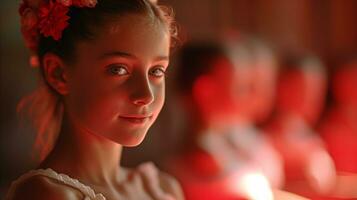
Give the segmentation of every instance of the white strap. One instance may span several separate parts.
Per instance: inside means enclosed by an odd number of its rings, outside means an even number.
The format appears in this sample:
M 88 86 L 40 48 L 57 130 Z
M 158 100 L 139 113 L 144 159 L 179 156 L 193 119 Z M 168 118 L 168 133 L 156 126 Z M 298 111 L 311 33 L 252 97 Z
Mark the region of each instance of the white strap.
M 49 168 L 47 169 L 40 169 L 32 170 L 27 173 L 26 173 L 21 176 L 11 184 L 8 194 L 8 195 L 6 199 L 10 199 L 15 191 L 17 185 L 21 182 L 29 178 L 37 175 L 41 175 L 57 180 L 62 183 L 77 189 L 85 196 L 85 200 L 106 200 L 106 198 L 101 194 L 96 194 L 93 189 L 88 186 L 85 185 L 77 180 L 72 178 L 67 175 L 63 174 L 60 174 Z

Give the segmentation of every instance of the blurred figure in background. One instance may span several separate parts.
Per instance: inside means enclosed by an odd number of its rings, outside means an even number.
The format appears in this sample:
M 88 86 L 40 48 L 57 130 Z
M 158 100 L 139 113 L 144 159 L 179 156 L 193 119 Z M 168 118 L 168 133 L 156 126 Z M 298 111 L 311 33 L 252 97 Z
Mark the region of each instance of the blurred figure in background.
M 279 75 L 277 86 L 276 109 L 274 115 L 265 128 L 273 140 L 276 147 L 280 152 L 284 159 L 284 164 L 286 180 L 285 188 L 289 191 L 295 192 L 302 195 L 310 196 L 316 194 L 325 194 L 329 192 L 334 185 L 335 177 L 335 169 L 334 164 L 330 156 L 326 150 L 323 142 L 316 133 L 313 128 L 320 116 L 324 103 L 327 86 L 327 78 L 325 70 L 320 62 L 317 58 L 309 56 L 295 57 L 286 59 L 283 63 Z
M 341 60 L 332 76 L 332 90 L 334 101 L 334 105 L 329 110 L 326 116 L 322 122 L 320 128 L 321 133 L 326 142 L 328 149 L 332 156 L 336 164 L 336 168 L 339 175 L 334 195 L 348 198 L 357 197 L 357 136 L 357 54 L 345 60 Z
M 252 66 L 253 74 L 251 84 L 252 82 L 252 87 L 251 91 L 253 96 L 251 99 L 252 109 L 250 115 L 251 119 L 257 124 L 263 124 L 269 118 L 272 113 L 275 103 L 276 90 L 276 86 L 278 71 L 278 59 L 272 48 L 267 44 L 265 42 L 258 39 L 251 39 L 249 43 L 251 48 L 250 47 L 253 57 L 252 62 Z
M 182 132 L 185 137 L 181 151 L 176 157 L 169 161 L 168 168 L 171 173 L 175 174 L 182 184 L 187 199 L 236 199 L 240 198 L 257 199 L 299 199 L 293 195 L 273 192 L 271 186 L 275 183 L 268 172 L 275 171 L 266 169 L 263 161 L 270 162 L 271 155 L 267 152 L 271 150 L 270 146 L 265 143 L 256 130 L 251 131 L 249 125 L 247 131 L 245 124 L 251 124 L 249 115 L 251 111 L 250 104 L 252 80 L 251 56 L 246 46 L 240 45 L 231 48 L 220 44 L 209 42 L 187 43 L 182 49 L 178 59 L 179 66 L 177 74 L 179 98 L 186 113 L 186 127 Z
M 225 133 L 225 137 L 233 144 L 237 154 L 240 158 L 243 154 L 252 162 L 259 166 L 272 187 L 275 188 L 282 188 L 284 181 L 284 176 L 282 159 L 263 130 L 256 126 L 256 124 L 264 122 L 271 113 L 274 105 L 276 84 L 277 64 L 276 58 L 271 48 L 262 41 L 256 38 L 248 37 L 241 41 L 235 42 L 230 42 L 227 46 L 236 67 L 245 71 L 245 74 L 240 72 L 239 90 L 235 91 L 240 94 L 236 102 L 239 106 L 236 117 L 233 123 L 225 125 L 229 127 Z M 242 64 L 243 57 L 241 52 L 243 47 L 248 53 L 248 61 Z
M 270 195 L 269 183 L 262 174 L 258 167 L 246 161 L 244 157 L 239 158 L 234 147 L 223 135 L 227 130 L 227 125 L 233 124 L 240 116 L 237 114 L 243 107 L 239 103 L 244 100 L 238 98 L 245 91 L 240 88 L 243 82 L 248 80 L 248 68 L 242 66 L 239 68 L 234 65 L 226 50 L 221 44 L 198 42 L 189 44 L 183 47 L 179 56 L 179 68 L 177 72 L 179 95 L 183 107 L 187 113 L 187 125 L 184 131 L 184 146 L 180 155 L 171 161 L 170 165 L 170 169 L 182 183 L 187 199 L 236 199 L 240 197 L 254 199 L 248 191 L 261 187 L 258 192 Z M 241 64 L 247 63 L 248 59 L 247 54 L 241 49 Z M 244 176 L 249 180 L 243 183 Z M 257 180 L 260 184 L 255 184 Z M 253 183 L 248 182 L 253 180 Z

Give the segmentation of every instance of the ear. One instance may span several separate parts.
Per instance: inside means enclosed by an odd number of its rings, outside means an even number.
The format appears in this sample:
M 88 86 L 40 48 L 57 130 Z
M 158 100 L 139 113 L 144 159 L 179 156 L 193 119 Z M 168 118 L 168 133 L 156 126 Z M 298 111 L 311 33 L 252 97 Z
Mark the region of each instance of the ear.
M 60 57 L 56 55 L 51 53 L 48 53 L 44 55 L 43 60 L 43 68 L 45 79 L 52 88 L 59 93 L 59 94 L 64 95 L 68 94 L 68 88 L 67 73 L 66 67 L 63 61 Z

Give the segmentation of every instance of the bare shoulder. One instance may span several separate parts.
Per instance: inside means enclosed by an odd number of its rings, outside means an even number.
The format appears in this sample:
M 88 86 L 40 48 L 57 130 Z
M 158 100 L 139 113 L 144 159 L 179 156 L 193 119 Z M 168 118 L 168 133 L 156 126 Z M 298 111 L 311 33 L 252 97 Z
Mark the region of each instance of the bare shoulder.
M 178 181 L 172 176 L 160 170 L 152 162 L 145 162 L 147 163 L 140 164 L 137 168 L 136 172 L 140 173 L 145 183 L 151 188 L 152 192 L 157 194 L 157 187 L 158 187 L 164 192 L 173 196 L 175 200 L 183 200 L 184 196 L 180 185 Z
M 184 195 L 181 187 L 178 181 L 172 176 L 164 172 L 160 171 L 159 174 L 160 185 L 163 190 L 168 193 L 174 196 L 176 200 L 182 200 L 184 199 Z
M 62 184 L 53 179 L 41 175 L 37 175 L 27 179 L 19 184 L 16 188 L 14 192 L 12 200 L 21 200 L 25 199 L 30 200 L 43 200 L 47 199 L 58 200 L 72 200 L 83 199 L 83 195 L 77 190 L 71 187 Z

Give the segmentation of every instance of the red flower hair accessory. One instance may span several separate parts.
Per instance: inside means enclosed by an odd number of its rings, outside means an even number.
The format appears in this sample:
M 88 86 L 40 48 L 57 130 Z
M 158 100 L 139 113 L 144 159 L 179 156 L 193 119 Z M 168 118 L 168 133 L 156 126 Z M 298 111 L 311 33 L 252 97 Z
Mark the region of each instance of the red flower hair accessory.
M 96 3 L 97 5 L 97 0 L 58 0 L 56 1 L 66 6 L 85 7 L 95 7 Z
M 25 42 L 26 46 L 31 50 L 35 52 L 37 51 L 38 41 L 41 34 L 47 37 L 51 37 L 57 41 L 61 39 L 62 33 L 68 25 L 68 21 L 70 17 L 67 15 L 69 10 L 69 6 L 82 7 L 93 7 L 97 4 L 97 0 L 22 0 L 22 2 L 19 9 L 19 13 L 21 17 L 21 31 L 23 35 Z
M 39 8 L 38 13 L 39 21 L 38 28 L 41 34 L 42 34 L 47 37 L 52 36 L 54 40 L 58 40 L 61 38 L 63 30 L 68 26 L 68 22 L 69 16 L 67 16 L 69 9 L 68 7 L 62 4 L 57 2 L 49 1 L 49 3 L 45 4 L 44 4 Z

